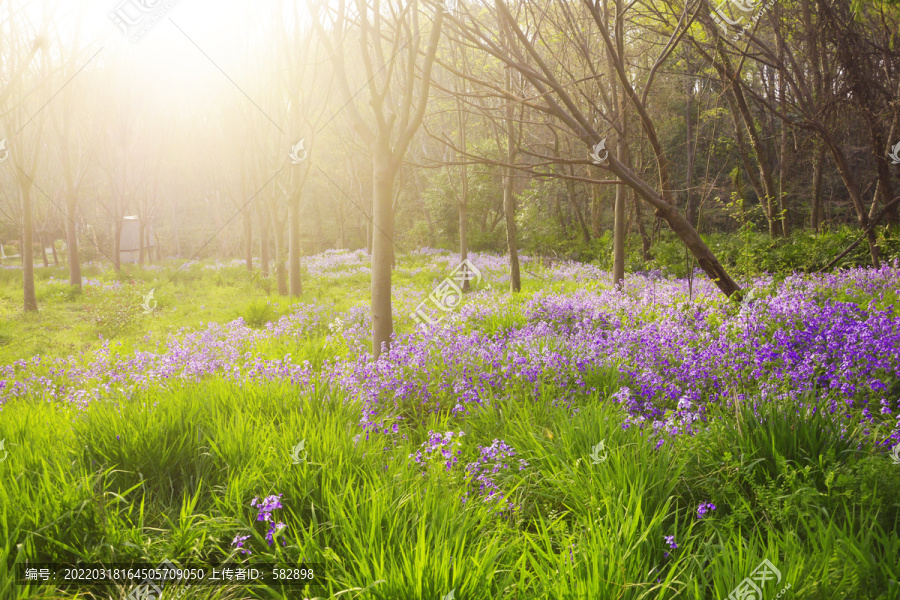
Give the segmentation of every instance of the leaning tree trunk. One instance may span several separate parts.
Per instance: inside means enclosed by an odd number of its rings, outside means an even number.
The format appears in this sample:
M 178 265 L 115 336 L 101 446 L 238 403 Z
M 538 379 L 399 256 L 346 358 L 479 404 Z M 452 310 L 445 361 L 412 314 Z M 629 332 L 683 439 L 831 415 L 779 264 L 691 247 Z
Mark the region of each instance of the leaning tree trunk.
M 843 152 L 829 134 L 820 131 L 824 142 L 831 152 L 839 172 L 850 195 L 860 226 L 865 231 L 873 267 L 880 268 L 880 254 L 874 229 L 869 227 L 869 220 L 868 215 L 864 207 L 854 174 L 849 167 Z
M 665 220 L 673 231 L 685 245 L 697 260 L 699 265 L 721 291 L 730 297 L 740 298 L 740 289 L 702 239 L 698 233 L 675 206 L 667 201 L 626 165 L 610 154 L 609 161 L 609 169 L 634 190 L 639 195 L 656 209 L 657 214 Z
M 373 207 L 371 265 L 371 294 L 372 348 L 373 356 L 377 360 L 382 352 L 389 349 L 393 330 L 391 286 L 393 253 L 392 249 L 393 219 L 393 186 L 398 167 L 391 159 L 388 140 L 377 140 L 373 154 Z

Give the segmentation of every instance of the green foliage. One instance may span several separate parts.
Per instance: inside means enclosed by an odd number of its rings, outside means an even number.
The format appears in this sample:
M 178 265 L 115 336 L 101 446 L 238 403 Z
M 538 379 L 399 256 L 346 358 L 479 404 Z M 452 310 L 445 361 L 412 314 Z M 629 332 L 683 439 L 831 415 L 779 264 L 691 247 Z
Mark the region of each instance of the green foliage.
M 91 320 L 99 330 L 108 335 L 114 335 L 120 332 L 128 330 L 134 326 L 143 312 L 142 305 L 142 295 L 133 283 L 124 283 L 118 285 L 96 288 L 90 288 L 84 293 L 87 300 L 87 309 Z
M 250 302 L 239 314 L 247 325 L 254 328 L 262 328 L 265 324 L 274 320 L 277 316 L 274 307 L 268 299 L 258 299 Z
M 859 228 L 843 227 L 816 235 L 806 230 L 794 231 L 788 238 L 771 238 L 768 233 L 760 232 L 752 220 L 747 220 L 735 234 L 714 233 L 703 236 L 710 248 L 717 257 L 735 276 L 748 276 L 765 273 L 814 272 L 823 268 L 860 236 Z M 654 259 L 646 268 L 660 268 L 679 277 L 686 276 L 684 245 L 668 231 L 652 249 Z M 889 262 L 900 257 L 900 230 L 880 227 L 876 230 L 883 261 Z M 871 265 L 868 247 L 864 240 L 836 265 L 834 269 Z M 635 248 L 630 252 L 637 253 L 639 249 Z
M 264 291 L 267 295 L 271 294 L 273 283 L 271 277 L 263 277 L 260 269 L 256 267 L 250 276 L 250 280 L 253 286 Z

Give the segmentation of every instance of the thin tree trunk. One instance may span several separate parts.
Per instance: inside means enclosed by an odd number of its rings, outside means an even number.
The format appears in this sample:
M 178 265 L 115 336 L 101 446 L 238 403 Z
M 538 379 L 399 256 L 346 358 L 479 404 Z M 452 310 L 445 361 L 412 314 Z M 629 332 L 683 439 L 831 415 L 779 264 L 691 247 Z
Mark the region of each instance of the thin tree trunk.
M 19 179 L 23 205 L 23 236 L 22 247 L 23 289 L 24 311 L 29 312 L 38 310 L 35 291 L 34 275 L 33 234 L 33 208 L 31 194 L 31 183 L 25 180 L 24 176 L 20 174 Z
M 515 220 L 515 201 L 512 188 L 513 182 L 511 168 L 504 168 L 503 191 L 503 205 L 507 236 L 507 243 L 510 268 L 510 291 L 517 294 L 521 289 L 520 268 L 517 243 L 517 228 Z M 512 107 L 510 102 L 507 108 L 507 159 L 511 165 L 515 158 L 514 141 L 512 131 L 513 124 L 512 119 Z M 507 72 L 507 82 L 509 82 L 509 76 Z
M 579 225 L 585 244 L 590 244 L 591 238 L 590 231 L 577 200 L 573 179 L 565 179 L 567 202 L 572 208 L 576 219 Z M 568 175 L 573 175 L 574 171 L 570 166 L 568 170 Z
M 267 208 L 263 202 L 258 202 L 256 207 L 257 209 L 257 219 L 259 224 L 260 240 L 260 266 L 262 278 L 268 278 L 270 275 L 269 265 L 270 261 L 270 223 Z
M 428 229 L 429 234 L 429 244 L 431 248 L 437 246 L 433 221 L 424 199 L 423 188 L 421 181 L 421 176 L 418 169 L 414 173 L 414 180 L 418 196 L 421 203 L 422 209 Z
M 774 185 L 774 181 L 769 158 L 769 153 L 756 128 L 755 122 L 744 97 L 741 86 L 736 80 L 739 74 L 732 73 L 730 62 L 723 51 L 719 53 L 724 64 L 716 66 L 723 77 L 734 82 L 729 87 L 729 93 L 733 94 L 738 113 L 741 117 L 753 148 L 756 154 L 760 175 L 760 179 L 764 196 L 760 200 L 764 207 L 766 216 L 769 223 L 769 232 L 772 237 L 778 236 L 781 232 L 773 204 L 777 193 Z
M 460 260 L 465 262 L 468 258 L 468 224 L 467 203 L 460 202 L 458 205 L 458 212 L 460 232 Z M 467 277 L 463 282 L 462 291 L 467 292 L 470 290 L 470 285 Z
M 823 220 L 823 196 L 822 192 L 823 172 L 826 155 L 826 148 L 824 144 L 819 144 L 815 159 L 813 181 L 812 205 L 810 226 L 814 232 L 820 233 Z
M 76 210 L 77 204 L 71 195 L 67 197 L 66 210 L 67 214 L 66 231 L 67 256 L 69 271 L 70 285 L 80 289 L 82 284 L 76 218 Z
M 243 210 L 242 214 L 244 230 L 244 244 L 245 264 L 248 272 L 253 272 L 253 264 L 252 247 L 253 239 L 252 216 L 249 210 Z
M 842 151 L 826 132 L 821 132 L 825 143 L 831 152 L 839 172 L 850 195 L 860 226 L 867 232 L 866 236 L 873 267 L 880 268 L 880 254 L 874 229 L 868 227 L 869 222 L 853 172 L 851 171 Z
M 45 234 L 42 230 L 39 235 L 39 240 L 41 251 L 43 264 L 44 268 L 49 267 L 48 255 L 47 257 L 46 248 Z
M 687 86 L 685 119 L 686 123 L 686 170 L 685 177 L 686 189 L 685 212 L 687 220 L 695 229 L 698 225 L 697 216 L 697 212 L 692 193 L 692 186 L 694 166 L 694 151 L 693 114 L 693 96 L 694 80 L 692 76 L 689 76 Z
M 338 198 L 337 222 L 338 221 L 339 230 L 338 249 L 346 249 L 345 217 L 343 209 L 343 205 Z
M 295 194 L 290 197 L 288 202 L 289 254 L 289 273 L 290 295 L 294 297 L 299 297 L 302 293 L 302 288 L 300 262 L 300 208 L 299 195 Z
M 144 265 L 145 255 L 144 234 L 145 230 L 145 226 L 143 217 L 139 216 L 138 222 L 139 234 L 139 259 L 138 263 L 141 267 Z
M 114 262 L 117 272 L 121 267 L 121 230 L 122 226 L 120 221 L 114 225 L 114 233 L 113 237 L 114 247 Z
M 780 121 L 779 166 L 779 201 L 781 232 L 786 237 L 790 235 L 790 228 L 788 218 L 787 195 L 787 187 L 786 183 L 788 156 L 788 125 L 782 120 Z M 786 99 L 786 74 L 784 68 L 778 72 L 778 104 L 782 112 L 787 114 Z M 784 65 L 784 40 L 779 29 L 776 33 L 776 44 L 780 62 Z M 779 24 L 783 23 L 783 14 L 780 5 L 776 9 L 776 19 Z
M 614 288 L 620 288 L 624 283 L 626 222 L 626 191 L 623 185 L 616 185 L 614 212 L 613 265 L 612 282 Z M 621 136 L 616 142 L 616 159 L 626 166 L 630 166 L 627 144 L 628 101 L 623 88 L 623 97 L 620 101 L 618 90 L 621 84 L 613 78 L 610 92 L 614 112 L 621 128 Z M 617 49 L 620 54 L 620 60 L 625 61 L 624 48 L 621 42 L 622 29 L 621 4 L 615 0 L 615 20 L 614 24 Z M 612 54 L 607 52 L 609 74 L 616 72 Z M 604 7 L 607 25 L 612 21 L 608 6 L 604 1 Z M 665 186 L 667 182 L 663 181 L 661 185 Z
M 651 244 L 651 240 L 650 236 L 646 230 L 643 222 L 642 203 L 635 193 L 633 199 L 635 211 L 635 219 L 637 223 L 638 229 L 642 242 L 642 258 L 645 263 L 653 259 L 650 252 Z M 696 228 L 694 224 L 691 225 Z
M 53 258 L 54 266 L 58 266 L 59 264 L 58 257 L 55 245 L 55 239 L 51 237 L 51 243 L 50 245 Z
M 593 237 L 597 238 L 601 236 L 602 216 L 602 187 L 598 184 L 592 184 L 591 187 L 592 191 L 591 214 L 591 228 Z
M 270 206 L 270 214 L 272 221 L 272 226 L 274 231 L 275 249 L 275 272 L 277 283 L 277 291 L 279 295 L 287 295 L 288 291 L 288 285 L 286 267 L 284 222 L 277 222 L 276 212 Z
M 614 213 L 613 274 L 612 282 L 615 288 L 624 285 L 626 221 L 626 191 L 622 185 L 617 185 L 616 189 Z M 617 158 L 627 165 L 627 158 L 624 143 L 618 142 L 616 148 Z

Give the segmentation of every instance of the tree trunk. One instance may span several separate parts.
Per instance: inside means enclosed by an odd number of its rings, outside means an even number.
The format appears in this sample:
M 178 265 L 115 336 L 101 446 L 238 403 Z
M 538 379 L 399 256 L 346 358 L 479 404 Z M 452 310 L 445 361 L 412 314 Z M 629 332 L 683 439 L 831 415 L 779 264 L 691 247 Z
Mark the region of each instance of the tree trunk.
M 243 210 L 242 214 L 244 230 L 244 244 L 245 264 L 248 272 L 252 272 L 253 270 L 252 244 L 253 240 L 252 215 L 249 210 Z
M 591 214 L 591 228 L 593 237 L 597 238 L 601 236 L 602 216 L 602 187 L 598 184 L 591 184 L 592 193 Z
M 38 236 L 41 250 L 43 265 L 45 268 L 49 267 L 49 263 L 46 251 L 46 246 L 45 235 L 43 231 Z
M 697 232 L 675 206 L 667 202 L 662 196 L 639 177 L 631 168 L 611 155 L 609 169 L 620 178 L 639 195 L 656 209 L 657 214 L 665 220 L 673 231 L 687 247 L 697 260 L 699 265 L 721 291 L 730 297 L 740 298 L 740 288 L 733 280 L 705 243 Z
M 339 204 L 338 203 L 337 217 L 339 229 L 339 233 L 338 246 L 339 249 L 346 249 L 345 218 L 343 206 L 339 198 L 338 200 Z
M 883 220 L 890 225 L 896 225 L 900 222 L 896 205 L 888 206 L 894 197 L 894 188 L 890 172 L 890 166 L 886 156 L 887 152 L 882 123 L 869 111 L 864 111 L 865 117 L 869 126 L 871 143 L 878 173 L 878 196 L 884 206 L 888 207 Z M 897 122 L 896 113 L 891 125 L 889 136 L 892 141 Z
M 634 193 L 633 201 L 635 209 L 635 219 L 637 222 L 638 229 L 642 242 L 642 259 L 645 263 L 653 259 L 650 252 L 651 244 L 651 239 L 645 228 L 643 221 L 642 206 L 641 200 Z M 692 227 L 696 227 L 692 223 Z
M 114 264 L 117 271 L 121 269 L 121 254 L 120 250 L 121 246 L 121 233 L 122 223 L 121 225 L 121 218 L 114 226 L 114 233 L 113 237 L 114 247 L 113 253 L 114 259 Z
M 466 261 L 468 257 L 468 247 L 467 224 L 468 219 L 467 210 L 467 203 L 459 202 L 458 205 L 458 212 L 460 232 L 460 258 L 461 262 Z M 470 284 L 468 278 L 463 281 L 462 291 L 467 293 L 470 289 Z
M 57 252 L 55 245 L 55 239 L 51 238 L 51 245 L 50 245 L 54 263 L 54 266 L 58 266 L 59 264 Z
M 467 260 L 468 256 L 468 239 L 467 235 L 468 221 L 468 217 L 467 213 L 469 192 L 468 189 L 468 173 L 466 164 L 460 165 L 460 195 L 458 203 L 458 211 L 460 234 L 460 258 L 461 262 Z M 457 97 L 457 124 L 459 131 L 459 141 L 461 150 L 465 153 L 467 148 L 466 125 L 463 110 Z M 470 289 L 470 283 L 467 276 L 462 283 L 462 292 L 468 292 Z
M 414 174 L 414 179 L 419 198 L 422 206 L 422 210 L 425 218 L 428 229 L 429 241 L 429 245 L 433 248 L 437 246 L 433 221 L 426 203 L 425 203 L 423 191 L 423 186 L 421 182 L 421 177 L 417 169 Z
M 288 287 L 286 267 L 284 223 L 282 222 L 275 222 L 277 218 L 274 210 L 270 210 L 270 214 L 272 218 L 272 226 L 274 231 L 275 245 L 275 271 L 277 283 L 277 293 L 280 295 L 287 295 L 288 291 Z
M 625 255 L 626 220 L 626 188 L 622 185 L 616 185 L 614 208 L 613 263 L 612 283 L 615 288 L 620 288 L 624 283 Z M 616 159 L 626 166 L 630 166 L 627 144 L 628 101 L 623 90 L 623 97 L 620 102 L 618 90 L 620 83 L 614 79 L 611 82 L 611 90 L 612 106 L 621 129 L 621 137 L 616 142 Z M 615 5 L 615 22 L 616 42 L 620 41 L 620 36 L 622 32 L 621 11 L 621 4 L 617 1 Z M 611 53 L 607 52 L 608 62 L 608 67 L 610 74 L 615 73 L 615 65 Z M 611 20 L 608 7 L 604 4 L 607 25 Z M 617 43 L 619 52 L 624 52 L 624 48 Z M 625 60 L 624 54 L 620 59 Z
M 813 181 L 813 186 L 812 205 L 810 226 L 815 233 L 820 233 L 823 220 L 823 201 L 822 188 L 823 172 L 826 154 L 826 148 L 824 144 L 819 144 L 815 159 Z
M 859 223 L 863 230 L 867 232 L 866 236 L 873 267 L 880 268 L 880 254 L 874 229 L 868 229 L 869 222 L 854 175 L 846 161 L 842 151 L 826 132 L 820 132 L 825 143 L 831 152 L 839 172 L 850 195 Z
M 289 199 L 288 203 L 289 251 L 289 273 L 290 295 L 294 297 L 299 297 L 302 293 L 302 288 L 300 262 L 300 208 L 299 195 L 293 194 Z
M 624 284 L 626 221 L 626 190 L 624 185 L 616 185 L 614 220 L 613 267 L 612 282 L 614 287 L 620 287 Z M 627 165 L 626 149 L 623 142 L 618 142 L 616 149 L 617 158 Z
M 33 233 L 33 208 L 31 194 L 31 183 L 25 180 L 24 176 L 20 174 L 19 181 L 23 205 L 23 237 L 21 253 L 22 254 L 24 311 L 29 312 L 38 310 L 36 299 L 34 278 Z
M 504 172 L 503 197 L 504 212 L 507 234 L 507 241 L 510 265 L 510 288 L 513 293 L 521 291 L 520 269 L 517 242 L 517 230 L 515 220 L 515 214 L 514 199 L 513 195 L 511 169 L 505 167 Z M 511 138 L 508 142 L 512 143 Z
M 67 198 L 67 212 L 66 233 L 67 255 L 69 270 L 70 285 L 80 288 L 82 284 L 76 218 L 76 203 L 73 199 Z
M 788 126 L 783 119 L 779 123 L 780 129 L 779 152 L 780 159 L 779 164 L 779 202 L 781 233 L 786 237 L 790 235 L 787 207 L 787 188 L 786 184 L 788 156 Z M 778 106 L 783 113 L 787 115 L 786 96 L 786 89 L 787 85 L 785 69 L 778 70 Z M 780 25 L 776 33 L 776 43 L 779 60 L 784 65 L 784 41 L 780 28 L 783 21 L 783 15 L 780 4 L 776 8 L 776 19 Z
M 393 219 L 393 186 L 398 167 L 392 163 L 388 140 L 379 139 L 373 149 L 373 213 L 371 287 L 372 347 L 373 356 L 377 361 L 381 353 L 389 349 L 393 330 L 391 291 L 393 253 L 392 249 Z
M 270 238 L 269 240 L 270 224 L 267 208 L 263 202 L 257 202 L 257 219 L 259 224 L 260 240 L 260 266 L 262 278 L 268 278 L 270 274 L 269 268 L 270 258 Z
M 572 208 L 576 219 L 579 225 L 585 244 L 589 245 L 591 240 L 590 232 L 577 200 L 577 196 L 575 192 L 574 183 L 573 179 L 565 179 L 567 202 Z M 574 175 L 574 171 L 571 167 L 567 170 L 569 175 Z
M 696 228 L 698 224 L 697 212 L 692 193 L 692 186 L 694 166 L 694 154 L 693 111 L 693 95 L 694 81 L 693 76 L 689 76 L 687 84 L 686 105 L 685 115 L 686 127 L 686 168 L 685 179 L 686 187 L 685 214 L 688 221 L 692 227 Z
M 140 216 L 138 220 L 139 234 L 139 258 L 138 263 L 140 266 L 144 266 L 145 254 L 145 247 L 144 238 L 145 228 L 144 219 Z
M 756 153 L 760 175 L 760 179 L 764 196 L 760 199 L 769 224 L 769 232 L 772 238 L 781 234 L 780 223 L 776 217 L 773 203 L 776 197 L 776 191 L 769 158 L 769 153 L 757 130 L 755 122 L 744 97 L 741 86 L 736 80 L 739 74 L 732 73 L 730 62 L 721 50 L 722 65 L 716 64 L 721 76 L 733 82 L 729 87 L 729 93 L 733 95 L 738 112 L 742 119 L 750 140 L 751 145 Z

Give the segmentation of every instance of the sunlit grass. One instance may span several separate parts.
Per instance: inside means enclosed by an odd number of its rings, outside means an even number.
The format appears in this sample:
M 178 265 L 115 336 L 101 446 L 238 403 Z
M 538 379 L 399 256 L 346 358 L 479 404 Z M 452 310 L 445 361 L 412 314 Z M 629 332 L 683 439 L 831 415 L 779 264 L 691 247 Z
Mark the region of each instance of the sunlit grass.
M 453 392 L 428 381 L 442 409 L 431 413 L 409 403 L 396 406 L 407 418 L 396 434 L 360 433 L 361 403 L 319 377 L 300 385 L 233 380 L 213 374 L 200 382 L 165 380 L 139 391 L 111 388 L 81 409 L 29 397 L 5 403 L 0 414 L 0 434 L 9 456 L 0 465 L 0 598 L 124 598 L 128 588 L 102 587 L 67 590 L 12 585 L 12 567 L 32 561 L 219 563 L 227 560 L 318 564 L 325 587 L 296 592 L 273 588 L 232 586 L 191 588 L 184 598 L 350 598 L 439 600 L 455 589 L 455 599 L 550 600 L 724 598 L 766 558 L 780 570 L 781 580 L 764 588 L 767 599 L 789 584 L 788 597 L 889 599 L 900 596 L 900 486 L 895 465 L 864 436 L 824 410 L 831 396 L 823 390 L 804 399 L 805 409 L 784 400 L 709 407 L 708 422 L 692 436 L 673 436 L 657 449 L 646 428 L 623 427 L 624 411 L 609 397 L 621 387 L 619 371 L 611 367 L 584 373 L 586 392 L 571 393 L 548 382 L 514 381 L 460 418 L 449 413 L 456 401 Z M 112 352 L 123 355 L 152 347 L 180 328 L 258 315 L 261 328 L 309 301 L 335 307 L 338 315 L 365 300 L 365 277 L 307 279 L 304 297 L 296 301 L 263 292 L 240 267 L 200 271 L 190 283 L 169 285 L 160 276 L 139 278 L 148 290 L 158 285 L 158 308 L 117 333 Z M 249 349 L 256 355 L 310 365 L 312 372 L 353 351 L 321 323 L 307 335 L 260 339 Z M 468 326 L 494 335 L 522 326 L 531 293 L 606 287 L 565 282 L 531 282 L 520 298 L 503 302 Z M 517 452 L 496 478 L 500 491 L 513 506 L 483 499 L 464 468 L 497 439 Z M 86 302 L 87 293 L 66 297 L 64 287 L 44 281 L 42 312 L 16 321 L 5 331 L 20 332 Z M 426 469 L 410 459 L 434 433 L 461 432 L 459 465 L 448 470 L 437 460 Z M 251 499 L 282 493 L 279 517 L 287 526 L 270 546 Z M 5 351 L 19 359 L 36 346 L 50 355 L 67 355 L 63 334 L 49 327 L 46 337 Z M 439 272 L 397 278 L 426 292 Z M 86 316 L 68 320 L 73 330 L 102 334 Z M 248 558 L 231 545 L 235 536 L 247 536 Z M 304 440 L 305 459 L 295 465 L 291 449 Z M 697 505 L 710 502 L 718 508 L 698 520 Z M 594 460 L 591 450 L 604 441 L 604 460 Z M 422 376 L 410 368 L 409 381 Z

